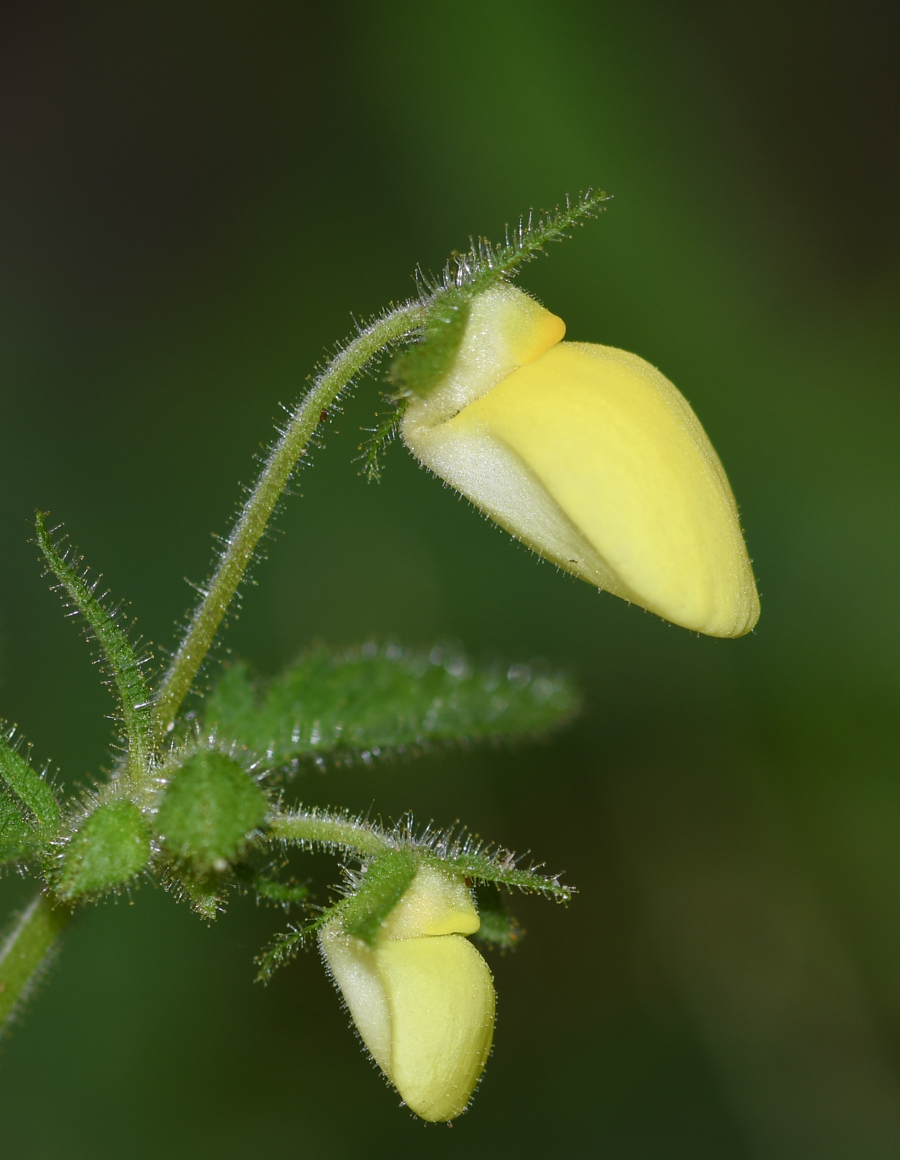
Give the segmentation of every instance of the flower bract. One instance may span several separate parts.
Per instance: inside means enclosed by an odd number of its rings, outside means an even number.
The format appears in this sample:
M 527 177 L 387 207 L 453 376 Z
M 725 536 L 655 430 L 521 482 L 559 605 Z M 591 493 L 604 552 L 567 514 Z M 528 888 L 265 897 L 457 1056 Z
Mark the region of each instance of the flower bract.
M 321 950 L 334 980 L 342 994 L 366 1048 L 413 1112 L 428 1121 L 450 1121 L 465 1110 L 489 1055 L 493 1034 L 495 999 L 491 970 L 466 936 L 477 932 L 480 923 L 464 880 L 429 864 L 422 864 L 405 894 L 382 923 L 372 943 L 346 933 L 339 915 L 326 924 L 320 935 Z
M 426 396 L 411 398 L 403 420 L 403 438 L 416 457 L 529 547 L 574 575 L 684 627 L 713 636 L 736 637 L 751 631 L 759 616 L 759 601 L 733 495 L 722 465 L 693 410 L 673 384 L 640 357 L 608 346 L 563 341 L 565 324 L 522 291 L 501 283 L 474 298 L 461 345 L 451 368 Z

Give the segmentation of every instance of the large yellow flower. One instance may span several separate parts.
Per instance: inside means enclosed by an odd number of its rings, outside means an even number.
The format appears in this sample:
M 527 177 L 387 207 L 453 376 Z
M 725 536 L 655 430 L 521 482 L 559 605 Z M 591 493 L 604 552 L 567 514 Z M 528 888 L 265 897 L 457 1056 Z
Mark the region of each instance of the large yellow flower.
M 362 1039 L 373 1058 L 413 1112 L 430 1121 L 450 1121 L 465 1110 L 489 1055 L 493 1034 L 495 998 L 490 969 L 466 936 L 475 933 L 481 924 L 464 881 L 445 871 L 424 863 L 394 910 L 383 920 L 373 946 L 345 932 L 339 915 L 323 928 L 319 941 L 328 967 L 345 1000 Z
M 427 397 L 411 399 L 403 423 L 403 438 L 417 458 L 536 552 L 583 579 L 675 623 L 712 636 L 737 637 L 751 631 L 759 616 L 759 599 L 732 492 L 718 457 L 687 401 L 659 371 L 632 353 L 594 344 L 563 342 L 565 324 L 520 290 L 503 283 L 474 298 L 461 347 L 449 373 Z

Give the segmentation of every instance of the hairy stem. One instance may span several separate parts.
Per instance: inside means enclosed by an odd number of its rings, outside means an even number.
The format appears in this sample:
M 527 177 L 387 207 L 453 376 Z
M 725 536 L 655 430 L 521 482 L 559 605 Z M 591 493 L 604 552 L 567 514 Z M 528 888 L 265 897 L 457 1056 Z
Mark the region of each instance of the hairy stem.
M 60 933 L 73 912 L 67 907 L 54 904 L 47 896 L 39 895 L 20 915 L 0 948 L 0 1027 L 4 1026 L 17 1007 L 26 999 L 55 944 Z
M 309 810 L 277 814 L 270 821 L 270 835 L 291 844 L 318 845 L 336 847 L 368 856 L 382 853 L 390 848 L 391 843 L 374 827 L 356 819 Z
M 425 308 L 417 302 L 403 305 L 368 326 L 329 363 L 292 415 L 290 421 L 269 454 L 259 478 L 227 540 L 211 582 L 197 608 L 161 686 L 154 709 L 153 740 L 157 745 L 173 727 L 176 716 L 203 662 L 284 489 L 317 426 L 323 410 L 335 402 L 340 393 L 379 351 L 416 329 L 424 316 Z

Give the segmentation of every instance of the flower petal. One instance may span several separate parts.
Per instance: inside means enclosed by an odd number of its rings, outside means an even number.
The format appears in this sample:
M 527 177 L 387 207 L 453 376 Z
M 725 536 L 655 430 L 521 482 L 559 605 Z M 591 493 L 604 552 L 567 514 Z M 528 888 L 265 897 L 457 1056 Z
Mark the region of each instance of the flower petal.
M 469 1101 L 489 1055 L 493 1033 L 495 1001 L 492 977 L 486 962 L 472 944 L 459 934 L 383 943 L 376 952 L 378 967 L 391 1008 L 392 1044 L 390 1077 L 404 1101 L 418 1115 L 429 1121 L 449 1121 L 463 1112 Z

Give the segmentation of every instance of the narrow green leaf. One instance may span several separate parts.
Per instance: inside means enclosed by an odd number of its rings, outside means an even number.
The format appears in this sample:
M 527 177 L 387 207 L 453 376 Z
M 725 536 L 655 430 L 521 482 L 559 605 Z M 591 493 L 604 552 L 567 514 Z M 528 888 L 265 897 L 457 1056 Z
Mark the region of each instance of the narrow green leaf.
M 257 874 L 252 880 L 250 886 L 260 899 L 286 908 L 307 901 L 309 897 L 309 887 L 305 884 L 294 881 L 287 882 Z
M 574 198 L 566 197 L 564 206 L 556 206 L 554 210 L 529 211 L 528 215 L 522 215 L 512 231 L 507 225 L 503 243 L 494 244 L 484 237 L 473 241 L 468 252 L 457 256 L 445 267 L 443 283 L 450 287 L 464 287 L 470 294 L 479 292 L 500 280 L 514 277 L 522 266 L 544 253 L 546 246 L 552 242 L 561 242 L 571 237 L 571 230 L 604 211 L 606 202 L 612 199 L 604 192 L 590 189 Z
M 45 513 L 36 513 L 36 541 L 66 597 L 67 606 L 78 611 L 83 617 L 89 633 L 97 642 L 116 692 L 120 707 L 131 760 L 137 772 L 145 769 L 149 759 L 150 699 L 141 669 L 147 658 L 139 659 L 117 621 L 118 613 L 108 611 L 96 593 L 100 578 L 91 582 L 82 560 L 69 549 L 60 552 L 47 528 Z
M 508 851 L 493 849 L 466 843 L 460 846 L 442 849 L 440 844 L 432 848 L 432 854 L 437 864 L 451 867 L 475 883 L 493 883 L 516 888 L 529 893 L 539 893 L 561 902 L 570 902 L 575 890 L 560 883 L 558 877 L 541 874 L 538 868 L 531 866 L 520 866 L 516 857 Z
M 21 753 L 15 737 L 15 730 L 0 725 L 0 782 L 7 790 L 13 802 L 24 808 L 23 820 L 33 819 L 38 829 L 50 835 L 58 828 L 60 820 L 59 806 L 52 788 L 46 779 L 36 771 Z
M 206 723 L 228 738 L 242 742 L 273 768 L 302 760 L 322 760 L 325 755 L 368 762 L 384 754 L 420 750 L 436 744 L 496 741 L 543 733 L 567 721 L 577 710 L 580 698 L 566 678 L 524 665 L 504 667 L 476 665 L 459 653 L 437 647 L 429 653 L 411 652 L 392 645 L 381 648 L 370 645 L 339 654 L 323 648 L 312 650 L 275 680 L 255 684 L 243 664 L 231 666 L 205 704 Z
M 288 931 L 277 934 L 272 944 L 257 956 L 255 961 L 260 968 L 255 980 L 265 983 L 269 981 L 277 969 L 285 965 L 292 960 L 309 940 L 331 916 L 329 911 L 310 923 L 301 927 L 291 927 Z
M 396 399 L 386 398 L 391 405 L 390 410 L 377 416 L 376 427 L 363 429 L 369 432 L 369 438 L 360 445 L 361 455 L 365 465 L 363 471 L 370 483 L 379 481 L 381 474 L 381 459 L 388 445 L 397 438 L 401 422 L 409 401 L 406 397 Z

